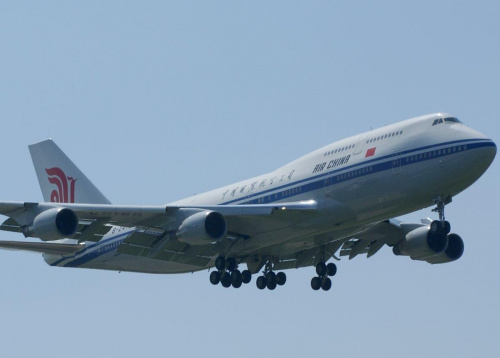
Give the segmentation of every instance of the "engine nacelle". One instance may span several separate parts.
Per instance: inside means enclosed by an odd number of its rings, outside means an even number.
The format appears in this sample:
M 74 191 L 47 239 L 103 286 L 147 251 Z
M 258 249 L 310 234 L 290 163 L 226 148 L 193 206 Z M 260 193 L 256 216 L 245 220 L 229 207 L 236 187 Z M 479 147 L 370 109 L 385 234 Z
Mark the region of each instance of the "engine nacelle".
M 51 241 L 71 237 L 76 231 L 78 224 L 78 219 L 76 214 L 71 209 L 65 208 L 54 208 L 45 211 L 37 215 L 34 220 L 32 225 L 23 233 L 28 237 L 37 237 L 44 241 Z
M 202 245 L 215 242 L 225 237 L 227 233 L 227 225 L 225 219 L 222 214 L 214 211 L 202 211 L 187 217 L 176 231 L 176 236 L 179 241 L 184 242 L 190 245 Z
M 459 235 L 455 234 L 450 234 L 447 236 L 448 244 L 446 248 L 441 254 L 424 259 L 427 262 L 433 264 L 448 263 L 459 259 L 462 255 L 464 251 L 464 244 L 462 239 Z
M 393 248 L 393 254 L 409 256 L 413 259 L 418 260 L 424 260 L 429 257 L 438 255 L 444 252 L 447 247 L 448 241 L 446 235 L 438 235 L 434 234 L 430 231 L 428 226 L 423 226 L 409 232 L 403 240 Z

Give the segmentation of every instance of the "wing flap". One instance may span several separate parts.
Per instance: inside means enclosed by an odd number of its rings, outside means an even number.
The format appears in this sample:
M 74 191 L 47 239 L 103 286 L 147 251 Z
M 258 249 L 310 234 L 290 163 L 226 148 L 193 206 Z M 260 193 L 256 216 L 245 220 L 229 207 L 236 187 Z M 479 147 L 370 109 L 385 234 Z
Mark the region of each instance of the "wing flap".
M 340 256 L 349 256 L 349 260 L 360 254 L 367 254 L 367 259 L 375 254 L 386 244 L 391 246 L 399 242 L 404 239 L 405 235 L 415 227 L 415 224 L 403 224 L 396 220 L 392 219 L 377 223 L 356 234 L 346 242 L 344 244 L 341 249 Z M 417 224 L 417 227 L 423 225 Z

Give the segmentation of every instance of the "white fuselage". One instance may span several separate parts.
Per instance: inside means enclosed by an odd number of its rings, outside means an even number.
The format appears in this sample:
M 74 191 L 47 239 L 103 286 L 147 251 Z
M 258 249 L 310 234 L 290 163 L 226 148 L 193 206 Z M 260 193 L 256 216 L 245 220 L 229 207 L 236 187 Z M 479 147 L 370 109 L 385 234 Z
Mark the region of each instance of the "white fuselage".
M 318 214 L 290 223 L 271 232 L 264 232 L 251 238 L 252 246 L 242 240 L 231 248 L 240 253 L 255 252 L 255 246 L 263 253 L 273 254 L 278 246 L 280 255 L 297 252 L 299 245 L 319 245 L 317 236 L 328 232 L 328 240 L 342 239 L 373 223 L 404 214 L 432 205 L 434 199 L 440 196 L 454 196 L 468 187 L 481 176 L 491 163 L 496 153 L 496 146 L 492 141 L 476 131 L 460 123 L 445 123 L 433 124 L 437 118 L 445 118 L 446 114 L 434 114 L 411 119 L 364 133 L 333 143 L 304 156 L 272 172 L 178 201 L 170 205 L 203 205 L 260 204 L 314 199 L 319 203 Z M 74 255 L 66 256 L 43 255 L 50 265 L 158 273 L 190 272 L 201 268 L 182 264 L 118 254 L 116 249 L 134 229 L 114 227 L 97 243 L 87 243 L 87 247 Z M 214 266 L 212 261 L 206 266 Z

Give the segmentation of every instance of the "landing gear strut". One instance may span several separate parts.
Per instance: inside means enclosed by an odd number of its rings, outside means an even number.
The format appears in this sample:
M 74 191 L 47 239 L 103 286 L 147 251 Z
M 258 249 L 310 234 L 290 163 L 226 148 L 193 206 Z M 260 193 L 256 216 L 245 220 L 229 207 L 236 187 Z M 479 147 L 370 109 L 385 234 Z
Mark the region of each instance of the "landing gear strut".
M 313 290 L 319 290 L 320 288 L 326 291 L 330 290 L 332 283 L 330 277 L 334 276 L 337 271 L 337 266 L 333 263 L 325 264 L 325 262 L 321 261 L 316 265 L 316 272 L 318 276 L 312 278 L 311 282 L 311 286 Z
M 262 290 L 267 287 L 270 290 L 274 290 L 278 285 L 281 286 L 286 283 L 286 274 L 283 272 L 274 273 L 273 268 L 273 264 L 269 260 L 264 267 L 263 275 L 258 277 L 256 283 L 258 289 Z
M 430 228 L 431 232 L 436 235 L 448 235 L 451 230 L 451 226 L 449 222 L 445 220 L 445 205 L 451 202 L 452 200 L 450 196 L 439 196 L 434 200 L 436 207 L 431 211 L 438 212 L 439 220 L 435 220 L 431 222 Z
M 215 262 L 215 266 L 218 271 L 212 271 L 210 275 L 210 282 L 214 285 L 221 284 L 222 286 L 227 288 L 231 286 L 238 288 L 242 286 L 242 284 L 248 284 L 251 280 L 251 272 L 247 270 L 242 271 L 238 270 L 238 263 L 234 257 L 230 257 L 226 258 L 222 256 L 218 256 Z

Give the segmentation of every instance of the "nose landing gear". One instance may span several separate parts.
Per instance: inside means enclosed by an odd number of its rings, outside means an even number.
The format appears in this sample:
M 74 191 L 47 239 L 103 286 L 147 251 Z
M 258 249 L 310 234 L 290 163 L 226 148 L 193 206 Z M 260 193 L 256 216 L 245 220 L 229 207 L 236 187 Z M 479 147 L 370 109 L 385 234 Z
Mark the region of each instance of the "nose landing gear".
M 430 226 L 430 230 L 433 234 L 438 235 L 445 235 L 445 236 L 449 234 L 451 230 L 451 224 L 445 220 L 445 205 L 449 204 L 452 200 L 451 196 L 446 196 L 442 195 L 434 199 L 436 206 L 432 211 L 434 212 L 438 212 L 439 220 L 433 220 Z

